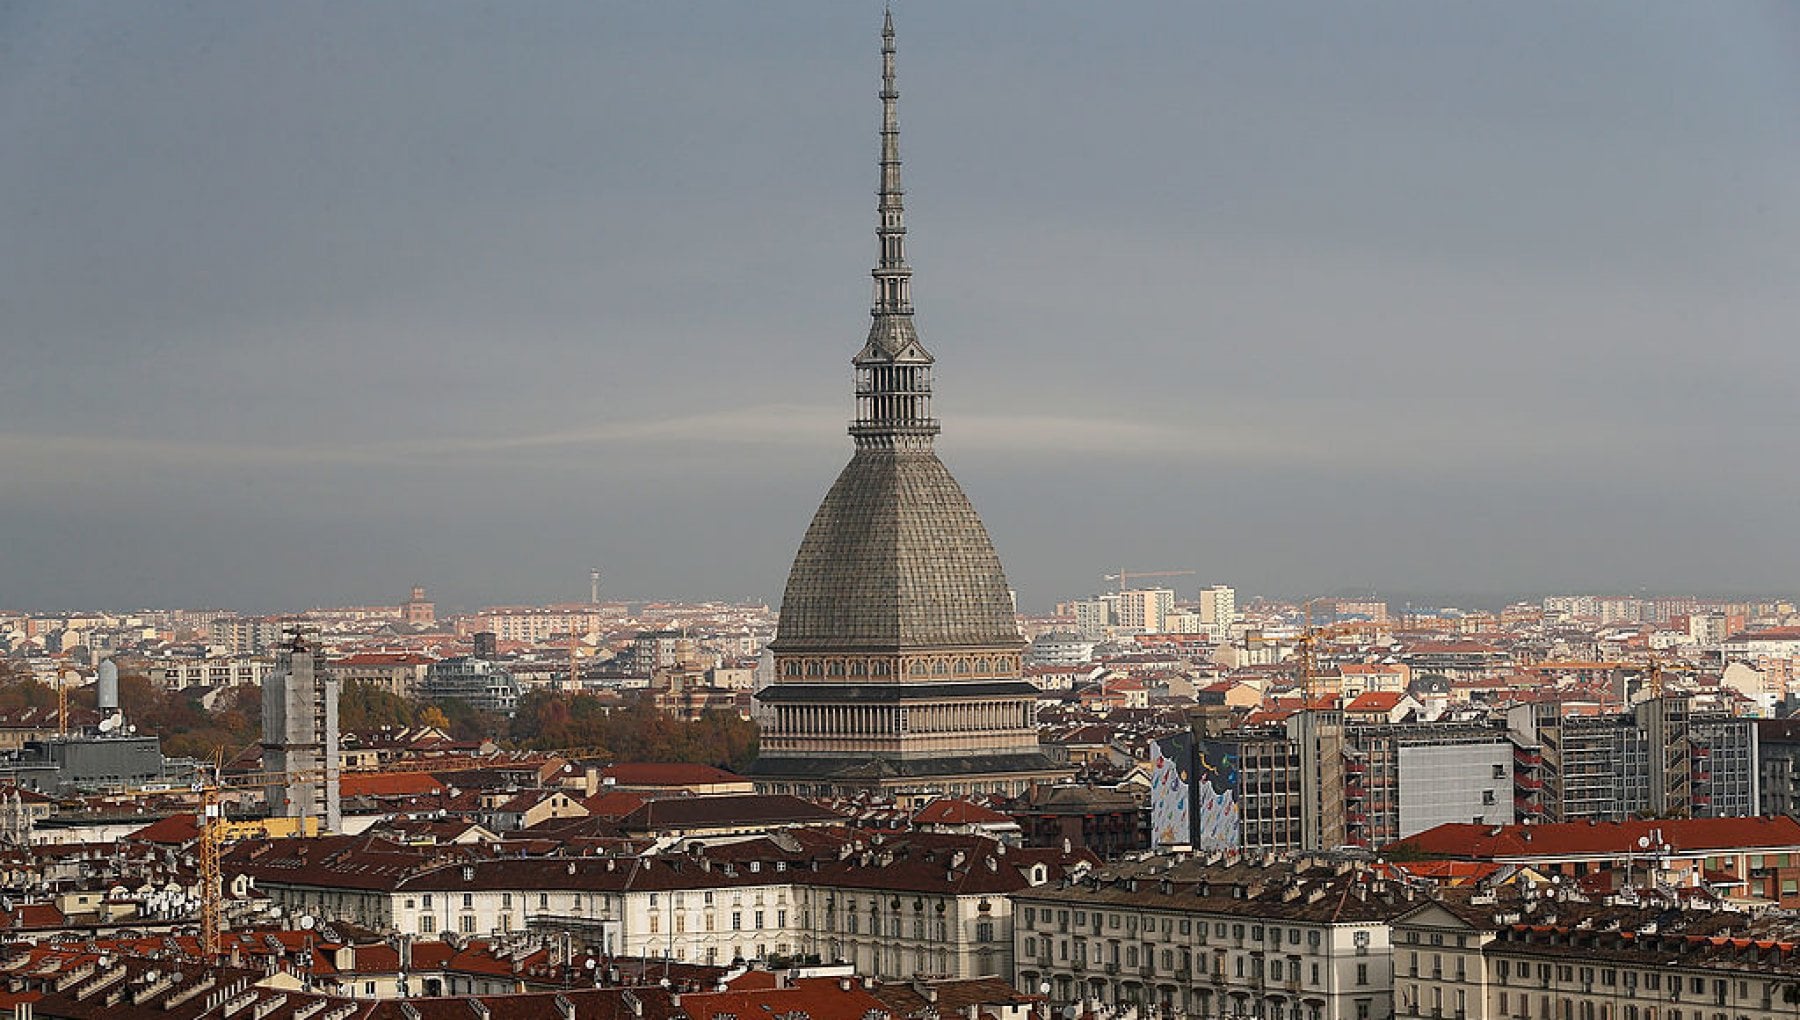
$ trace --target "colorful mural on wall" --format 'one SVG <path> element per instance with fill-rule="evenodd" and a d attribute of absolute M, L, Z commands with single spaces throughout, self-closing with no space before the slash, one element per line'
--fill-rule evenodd
<path fill-rule="evenodd" d="M 1190 734 L 1183 733 L 1151 742 L 1150 749 L 1152 769 L 1151 784 L 1151 843 L 1156 848 L 1190 844 L 1192 839 L 1191 824 L 1191 777 L 1193 742 Z"/>
<path fill-rule="evenodd" d="M 1240 849 L 1242 845 L 1242 821 L 1240 807 L 1240 755 L 1238 744 L 1203 739 L 1197 743 L 1193 784 L 1193 845 L 1203 851 Z"/>

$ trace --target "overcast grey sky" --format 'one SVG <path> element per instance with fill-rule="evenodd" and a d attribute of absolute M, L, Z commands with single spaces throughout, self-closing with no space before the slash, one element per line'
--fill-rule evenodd
<path fill-rule="evenodd" d="M 0 3 L 0 607 L 226 604 L 267 610 L 397 599 L 417 581 L 448 605 L 583 597 L 593 564 L 616 595 L 777 598 L 809 515 L 848 454 L 849 359 L 865 333 L 873 235 L 880 5 L 873 3 Z M 1102 569 L 1183 567 L 1248 591 L 1522 592 L 1560 589 L 1786 591 L 1799 589 L 1800 6 L 1790 3 L 1228 4 L 908 1 L 899 6 L 901 117 L 919 328 L 938 359 L 942 455 L 978 505 L 1027 608 L 1097 588 Z"/>

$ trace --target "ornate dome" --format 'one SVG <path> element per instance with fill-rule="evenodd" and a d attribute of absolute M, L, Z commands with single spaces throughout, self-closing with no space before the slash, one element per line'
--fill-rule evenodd
<path fill-rule="evenodd" d="M 781 651 L 831 650 L 870 651 L 928 648 L 1023 646 L 1005 576 L 987 532 L 962 489 L 930 449 L 859 448 L 821 503 L 797 554 L 786 586 L 774 648 Z"/>

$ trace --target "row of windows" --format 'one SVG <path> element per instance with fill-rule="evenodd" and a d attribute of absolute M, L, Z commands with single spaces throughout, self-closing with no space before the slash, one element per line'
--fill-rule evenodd
<path fill-rule="evenodd" d="M 1165 937 L 1195 938 L 1201 943 L 1208 941 L 1208 922 L 1157 916 L 1113 913 L 1092 911 L 1092 922 L 1096 933 L 1106 930 L 1123 930 L 1132 936 L 1142 932 L 1145 938 L 1154 938 L 1158 930 Z M 1317 929 L 1284 928 L 1274 925 L 1216 922 L 1211 925 L 1212 936 L 1219 939 L 1231 938 L 1240 943 L 1248 936 L 1250 941 L 1267 943 L 1273 946 L 1306 944 L 1311 950 L 1318 950 L 1322 943 L 1322 933 Z M 1077 932 L 1090 924 L 1090 911 L 1027 907 L 1023 909 L 1023 927 L 1028 930 L 1038 929 L 1068 931 L 1071 920 Z M 1355 937 L 1357 945 L 1367 947 L 1368 932 L 1358 932 Z"/>
<path fill-rule="evenodd" d="M 826 660 L 788 660 L 783 663 L 782 672 L 785 677 L 835 677 L 890 676 L 893 669 L 889 660 L 830 659 Z M 949 675 L 989 675 L 996 672 L 1017 670 L 1017 661 L 1007 657 L 984 658 L 922 659 L 911 662 L 910 671 L 914 676 Z"/>
<path fill-rule="evenodd" d="M 1507 992 L 1500 992 L 1496 1001 L 1498 1016 L 1521 1020 L 1580 1020 L 1734 1020 L 1730 1015 L 1723 1012 L 1708 1013 L 1697 1009 L 1688 1014 L 1680 1008 L 1670 1008 L 1660 1014 L 1657 1006 L 1628 1003 L 1616 1008 L 1612 1002 L 1576 1001 L 1566 997 L 1554 999 L 1547 995 L 1538 996 L 1536 1013 L 1532 1010 L 1532 996 L 1520 993 L 1514 1001 Z M 1422 1015 L 1420 1004 L 1416 1002 L 1402 1002 L 1400 1014 L 1410 1016 Z M 1459 1014 L 1461 1009 L 1461 996 L 1459 991 L 1458 1004 Z M 1741 1013 L 1736 1020 L 1749 1020 Z"/>
<path fill-rule="evenodd" d="M 1665 979 L 1663 972 L 1561 964 L 1518 962 L 1501 959 L 1494 963 L 1496 983 L 1528 984 L 1535 982 L 1541 987 L 1549 987 L 1553 979 L 1559 983 L 1578 983 L 1587 988 L 1610 989 L 1623 986 L 1627 994 L 1635 994 L 1640 988 L 1647 993 L 1666 993 L 1669 999 L 1677 1000 L 1682 997 L 1709 998 L 1721 1005 L 1732 998 L 1733 991 L 1738 1001 L 1770 1001 L 1776 992 L 1774 983 L 1765 981 L 1735 980 L 1669 973 Z"/>
<path fill-rule="evenodd" d="M 733 910 L 729 915 L 729 931 L 745 931 L 745 912 Z M 764 910 L 756 910 L 750 913 L 751 930 L 763 930 L 766 926 L 767 916 Z M 679 934 L 687 932 L 687 914 L 681 913 L 673 916 L 673 932 Z M 707 910 L 702 916 L 702 931 L 713 932 L 716 924 L 715 913 Z M 660 933 L 661 927 L 661 916 L 653 913 L 648 916 L 648 932 L 652 934 Z M 787 910 L 775 911 L 775 921 L 777 929 L 786 929 L 788 922 Z"/>
<path fill-rule="evenodd" d="M 434 910 L 434 894 L 423 894 L 420 898 L 405 898 L 403 903 L 406 910 L 420 909 Z M 613 910 L 614 904 L 612 895 L 601 895 L 597 899 L 590 894 L 587 903 L 588 909 L 598 909 Z M 550 893 L 539 893 L 536 898 L 538 909 L 550 910 Z M 570 897 L 569 907 L 572 911 L 579 912 L 583 909 L 583 898 L 579 893 Z M 474 893 L 463 893 L 460 897 L 461 907 L 471 910 L 474 906 Z M 501 909 L 511 909 L 514 904 L 514 893 L 501 893 Z M 652 894 L 650 904 L 653 909 L 656 904 L 656 895 Z M 521 901 L 529 901 L 529 895 L 520 895 Z M 711 904 L 711 893 L 707 893 L 707 902 Z"/>
<path fill-rule="evenodd" d="M 687 894 L 683 892 L 674 892 L 672 898 L 672 906 L 677 910 L 685 908 Z M 712 889 L 700 891 L 701 903 L 705 906 L 713 906 L 715 902 L 715 893 Z M 662 905 L 661 893 L 650 893 L 648 899 L 648 909 L 657 910 Z M 753 893 L 752 906 L 764 906 L 765 891 L 759 890 Z M 730 904 L 734 906 L 743 906 L 743 893 L 737 892 L 731 895 Z M 786 888 L 778 888 L 776 892 L 776 903 L 785 904 L 787 900 Z M 785 862 L 777 862 L 777 870 L 785 870 Z M 751 870 L 756 871 L 756 862 L 752 862 Z"/>
<path fill-rule="evenodd" d="M 1321 964 L 1317 961 L 1303 961 L 1299 958 L 1264 957 L 1257 954 L 1227 954 L 1220 952 L 1213 958 L 1210 973 L 1223 976 L 1227 955 L 1231 958 L 1234 977 L 1301 982 L 1304 972 L 1306 981 L 1315 987 L 1321 984 Z M 1090 959 L 1096 964 L 1122 965 L 1127 968 L 1157 968 L 1156 947 L 1132 945 L 1094 944 L 1090 953 L 1088 942 L 1074 940 L 1074 966 L 1086 966 Z M 1036 937 L 1028 937 L 1022 944 L 1026 961 L 1070 963 L 1071 940 L 1055 940 L 1045 937 L 1041 943 L 1044 956 L 1039 955 L 1040 943 Z M 1204 953 L 1197 960 L 1189 951 L 1164 948 L 1160 952 L 1160 970 L 1169 975 L 1209 971 Z M 1370 983 L 1370 965 L 1364 961 L 1355 965 L 1354 978 L 1356 985 L 1365 986 Z M 1045 960 L 1053 954 L 1054 961 Z"/>

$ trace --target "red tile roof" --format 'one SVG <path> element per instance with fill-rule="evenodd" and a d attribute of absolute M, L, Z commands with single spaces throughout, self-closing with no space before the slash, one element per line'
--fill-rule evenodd
<path fill-rule="evenodd" d="M 15 797 L 23 804 L 51 804 L 55 803 L 54 799 L 35 790 L 13 784 L 0 785 L 0 797 L 10 798 Z"/>
<path fill-rule="evenodd" d="M 983 824 L 1012 823 L 1013 819 L 1008 815 L 968 801 L 955 798 L 943 797 L 932 801 L 919 810 L 913 817 L 914 822 L 921 825 L 940 824 Z"/>
<path fill-rule="evenodd" d="M 708 765 L 681 763 L 614 763 L 600 770 L 602 779 L 611 778 L 617 785 L 632 786 L 678 786 L 745 783 L 747 779 L 734 773 Z"/>
<path fill-rule="evenodd" d="M 597 817 L 615 819 L 624 817 L 644 804 L 650 798 L 630 791 L 608 790 L 587 799 L 581 802 L 590 814 Z"/>
<path fill-rule="evenodd" d="M 1403 692 L 1366 692 L 1351 701 L 1343 710 L 1348 713 L 1386 714 L 1393 711 L 1400 703 L 1404 696 Z"/>
<path fill-rule="evenodd" d="M 1491 826 L 1469 823 L 1446 823 L 1403 840 L 1398 844 L 1420 852 L 1466 859 L 1488 860 L 1507 858 L 1585 856 L 1615 856 L 1637 850 L 1639 837 L 1651 838 L 1654 831 L 1677 852 L 1727 851 L 1737 849 L 1800 848 L 1800 821 L 1788 816 L 1697 819 L 1638 820 L 1618 822 Z"/>
<path fill-rule="evenodd" d="M 11 911 L 0 912 L 0 929 L 50 929 L 59 928 L 65 925 L 66 919 L 62 913 L 55 905 L 47 903 L 24 904 Z"/>
<path fill-rule="evenodd" d="M 773 988 L 684 995 L 681 1000 L 681 1008 L 691 1020 L 737 1020 L 741 1017 L 758 1017 L 799 1013 L 813 1020 L 864 1020 L 869 1014 L 885 1012 L 883 1004 L 857 982 L 832 978 L 804 978 L 796 980 L 791 988 Z"/>
<path fill-rule="evenodd" d="M 436 660 L 431 657 L 416 653 L 396 652 L 365 652 L 350 655 L 330 662 L 332 667 L 419 665 L 432 663 Z"/>
<path fill-rule="evenodd" d="M 376 797 L 393 796 L 423 796 L 441 794 L 445 787 L 441 781 L 427 773 L 346 773 L 341 776 L 341 793 L 343 797 L 364 796 Z"/>
<path fill-rule="evenodd" d="M 129 834 L 126 838 L 130 840 L 168 845 L 184 845 L 198 838 L 199 828 L 196 814 L 188 813 L 165 817 Z"/>

